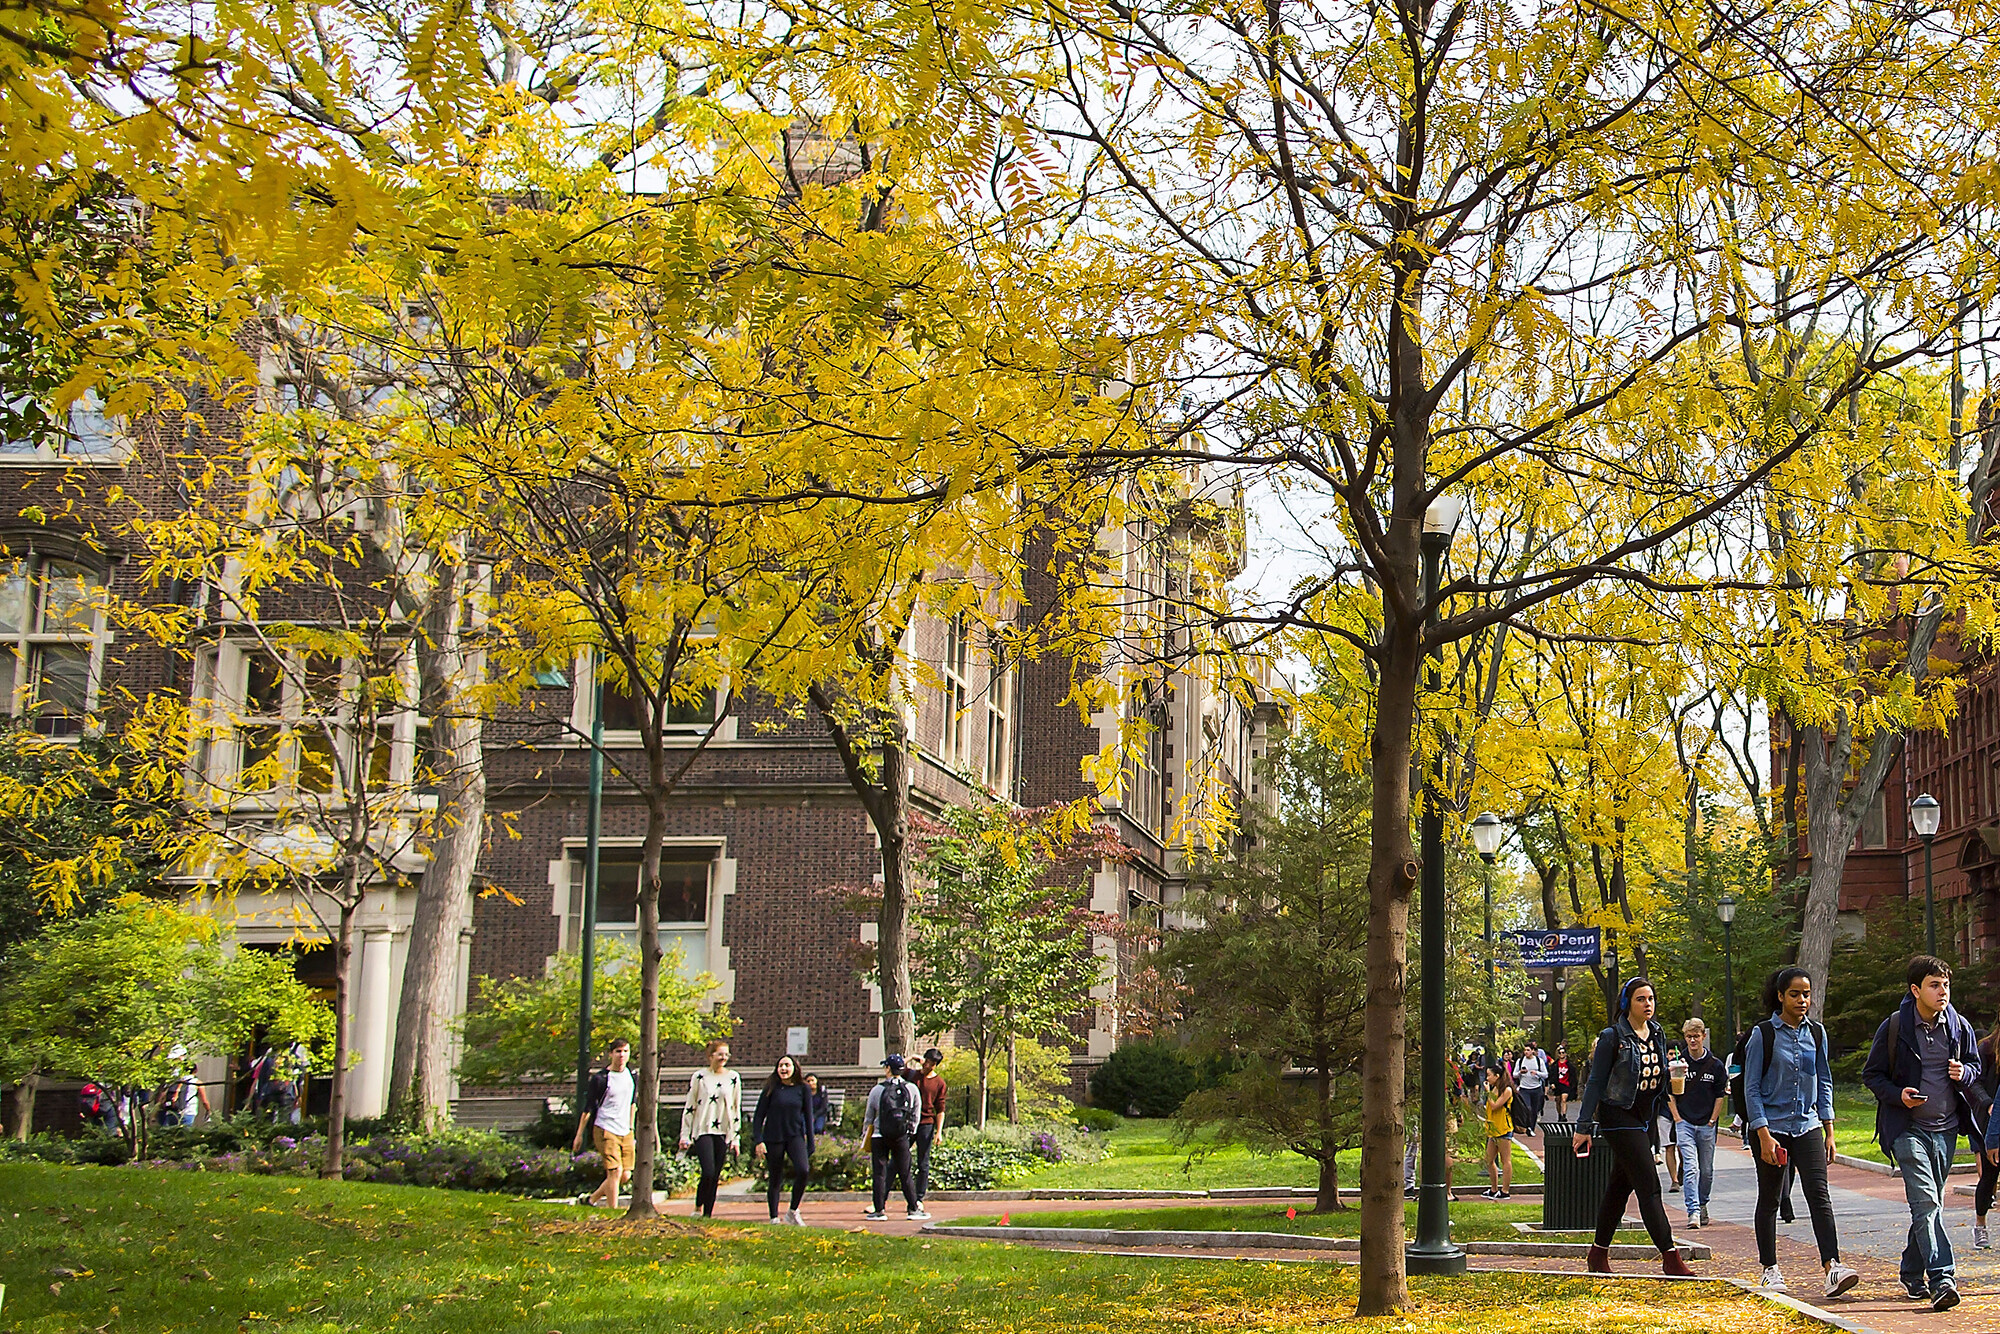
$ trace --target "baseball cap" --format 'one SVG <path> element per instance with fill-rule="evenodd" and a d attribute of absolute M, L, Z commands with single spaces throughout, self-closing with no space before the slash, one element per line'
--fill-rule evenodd
<path fill-rule="evenodd" d="M 886 1067 L 898 1072 L 902 1071 L 906 1065 L 905 1058 L 900 1054 L 891 1054 L 881 1063 Z"/>

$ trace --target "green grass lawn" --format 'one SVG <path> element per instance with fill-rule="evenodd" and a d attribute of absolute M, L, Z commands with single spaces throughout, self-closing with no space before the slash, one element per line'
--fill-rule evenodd
<path fill-rule="evenodd" d="M 1237 1187 L 1280 1186 L 1309 1188 L 1317 1186 L 1317 1165 L 1294 1153 L 1260 1154 L 1238 1144 L 1217 1145 L 1211 1136 L 1198 1136 L 1191 1144 L 1178 1141 L 1171 1119 L 1123 1119 L 1108 1135 L 1109 1156 L 1096 1163 L 1057 1163 L 1008 1183 L 1010 1187 L 1032 1189 L 1101 1189 L 1202 1190 Z M 1514 1182 L 1541 1182 L 1541 1169 L 1517 1146 L 1514 1152 Z M 1461 1185 L 1485 1181 L 1481 1159 L 1476 1156 L 1455 1168 L 1454 1183 Z M 1343 1154 L 1340 1164 L 1343 1191 L 1356 1188 L 1359 1154 Z"/>
<path fill-rule="evenodd" d="M 569 1208 L 427 1189 L 237 1175 L 0 1164 L 0 1280 L 7 1288 L 0 1326 L 27 1334 L 73 1334 L 88 1330 L 334 1334 L 338 1331 L 507 1334 L 597 1334 L 642 1330 L 841 1334 L 876 1328 L 936 1334 L 1170 1334 L 1199 1329 L 1305 1332 L 1330 1325 L 1413 1334 L 1521 1334 L 1587 1326 L 1596 1334 L 1775 1334 L 1811 1328 L 1787 1310 L 1718 1286 L 1673 1287 L 1503 1274 L 1413 1281 L 1413 1309 L 1400 1316 L 1353 1322 L 1354 1270 L 1344 1265 L 1289 1265 L 1085 1255 L 937 1239 L 897 1239 L 827 1230 L 691 1224 L 682 1219 L 631 1224 Z"/>
<path fill-rule="evenodd" d="M 1252 1204 L 1248 1205 L 1202 1205 L 1093 1210 L 1037 1209 L 1009 1211 L 1010 1225 L 1020 1227 L 1064 1227 L 1133 1230 L 1274 1232 L 1333 1237 L 1351 1237 L 1359 1235 L 1359 1208 L 1321 1214 L 1298 1210 L 1295 1217 L 1287 1218 L 1285 1206 Z M 1458 1201 L 1451 1207 L 1452 1235 L 1457 1240 L 1513 1240 L 1521 1238 L 1515 1222 L 1539 1223 L 1542 1213 L 1541 1203 L 1512 1201 L 1500 1203 Z M 964 1225 L 987 1226 L 998 1224 L 999 1214 L 959 1219 Z M 1406 1227 L 1415 1231 L 1416 1205 L 1407 1204 Z M 1620 1233 L 1619 1240 L 1646 1241 L 1644 1232 Z"/>

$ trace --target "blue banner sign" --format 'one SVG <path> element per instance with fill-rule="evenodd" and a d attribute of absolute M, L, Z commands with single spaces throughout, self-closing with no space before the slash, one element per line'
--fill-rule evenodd
<path fill-rule="evenodd" d="M 1505 933 L 1513 938 L 1519 951 L 1523 967 L 1531 970 L 1557 967 L 1588 966 L 1599 963 L 1601 956 L 1601 933 L 1599 928 L 1564 928 L 1555 930 L 1513 931 Z"/>

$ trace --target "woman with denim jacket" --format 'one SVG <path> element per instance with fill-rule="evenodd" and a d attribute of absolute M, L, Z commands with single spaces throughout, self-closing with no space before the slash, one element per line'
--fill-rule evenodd
<path fill-rule="evenodd" d="M 1667 1084 L 1668 1055 L 1664 1033 L 1653 1020 L 1657 997 L 1649 980 L 1641 975 L 1628 981 L 1620 993 L 1617 1022 L 1599 1033 L 1581 1102 L 1573 1148 L 1579 1157 L 1591 1153 L 1593 1124 L 1614 1161 L 1611 1178 L 1601 1205 L 1593 1243 L 1588 1252 L 1587 1268 L 1593 1273 L 1610 1273 L 1609 1249 L 1629 1201 L 1635 1195 L 1649 1236 L 1661 1255 L 1663 1272 L 1670 1276 L 1693 1276 L 1675 1246 L 1650 1145 L 1649 1129 L 1660 1107 Z"/>
<path fill-rule="evenodd" d="M 1789 1163 L 1803 1189 L 1825 1275 L 1824 1296 L 1837 1296 L 1854 1288 L 1860 1276 L 1841 1262 L 1826 1169 L 1834 1153 L 1832 1081 L 1824 1027 L 1809 1019 L 1813 983 L 1804 969 L 1789 965 L 1775 971 L 1764 987 L 1764 1004 L 1771 1017 L 1753 1027 L 1744 1046 L 1743 1085 L 1747 1119 L 1746 1141 L 1754 1153 L 1759 1195 L 1753 1221 L 1763 1273 L 1759 1287 L 1783 1293 L 1788 1288 L 1777 1266 L 1776 1218 L 1783 1170 Z"/>

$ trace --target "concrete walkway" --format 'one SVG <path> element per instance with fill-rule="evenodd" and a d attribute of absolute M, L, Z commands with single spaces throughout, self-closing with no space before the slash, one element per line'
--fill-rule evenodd
<path fill-rule="evenodd" d="M 1791 1284 L 1791 1296 L 1859 1328 L 1885 1334 L 2000 1334 L 2000 1252 L 1972 1249 L 1970 1199 L 1954 1193 L 1946 1205 L 1964 1303 L 1941 1316 L 1908 1299 L 1897 1281 L 1897 1263 L 1907 1235 L 1908 1215 L 1900 1180 L 1835 1164 L 1829 1179 L 1844 1260 L 1864 1275 L 1861 1286 L 1844 1298 L 1828 1300 L 1821 1297 L 1821 1271 L 1808 1215 L 1795 1191 L 1796 1222 L 1778 1227 L 1779 1264 Z M 1700 1275 L 1756 1281 L 1760 1273 L 1752 1226 L 1756 1194 L 1754 1163 L 1738 1141 L 1725 1136 L 1716 1154 L 1717 1177 L 1710 1204 L 1713 1225 L 1694 1237 L 1714 1250 L 1713 1259 L 1694 1265 Z M 1220 1207 L 1242 1201 L 1169 1199 L 1148 1201 L 935 1201 L 928 1207 L 938 1223 L 978 1215 L 1034 1213 L 1038 1218 L 1078 1210 Z M 923 1224 L 904 1219 L 900 1198 L 892 1200 L 888 1222 L 863 1221 L 864 1203 L 807 1198 L 802 1211 L 808 1225 L 904 1236 L 918 1236 Z M 1326 1251 L 1224 1248 L 1150 1248 L 1144 1253 L 1190 1257 L 1339 1262 Z M 745 1193 L 747 1182 L 722 1194 L 717 1217 L 749 1223 L 767 1218 L 763 1198 Z M 1685 1211 L 1662 1171 L 1662 1186 L 1677 1235 L 1684 1233 Z M 1520 1269 L 1523 1261 L 1509 1257 L 1474 1257 L 1472 1268 L 1497 1270 Z M 1549 1272 L 1581 1272 L 1581 1260 L 1536 1259 L 1534 1269 Z M 1659 1272 L 1651 1263 L 1619 1261 L 1619 1273 L 1636 1276 Z M 678 1199 L 668 1206 L 669 1214 L 682 1215 L 690 1204 Z M 1851 1136 L 1868 1132 L 1857 1126 L 1844 1128 Z"/>

